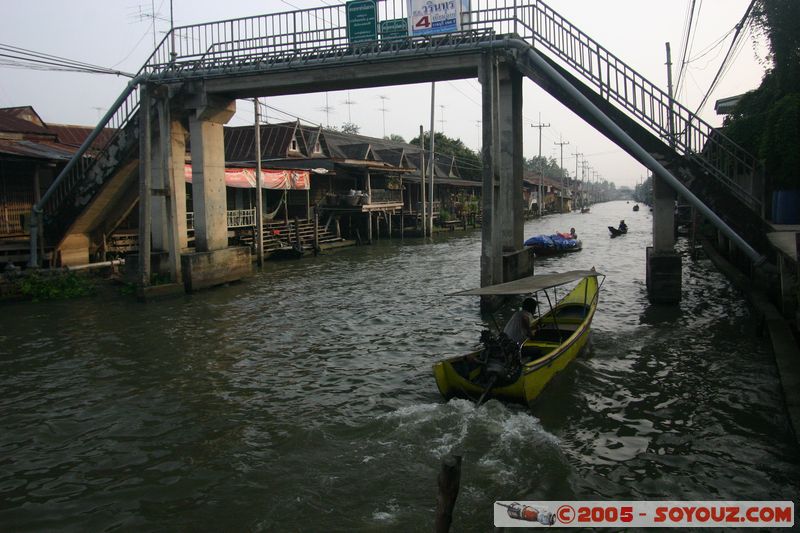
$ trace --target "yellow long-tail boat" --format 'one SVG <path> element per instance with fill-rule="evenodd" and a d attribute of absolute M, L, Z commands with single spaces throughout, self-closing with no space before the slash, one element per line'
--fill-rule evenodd
<path fill-rule="evenodd" d="M 592 269 L 553 274 L 530 276 L 516 281 L 460 292 L 454 295 L 496 296 L 529 295 L 548 303 L 549 310 L 534 320 L 529 337 L 519 345 L 501 333 L 496 336 L 487 330 L 481 334 L 481 347 L 467 354 L 446 359 L 434 364 L 433 369 L 438 389 L 445 398 L 462 397 L 477 400 L 480 405 L 487 397 L 526 403 L 533 402 L 556 373 L 564 369 L 586 345 L 589 338 L 590 326 L 598 304 L 599 290 L 606 276 Z M 555 301 L 557 288 L 575 283 L 574 287 L 560 300 Z"/>

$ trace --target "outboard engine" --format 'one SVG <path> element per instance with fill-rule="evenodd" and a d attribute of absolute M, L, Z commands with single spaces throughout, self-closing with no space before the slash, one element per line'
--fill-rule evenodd
<path fill-rule="evenodd" d="M 504 333 L 495 336 L 488 330 L 483 330 L 480 339 L 483 346 L 479 360 L 483 367 L 483 371 L 476 381 L 483 385 L 491 382 L 496 386 L 503 386 L 512 383 L 518 379 L 521 367 L 518 354 L 519 346 Z"/>

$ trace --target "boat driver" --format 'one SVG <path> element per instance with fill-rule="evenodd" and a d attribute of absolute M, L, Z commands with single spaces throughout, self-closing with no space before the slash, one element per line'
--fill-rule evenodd
<path fill-rule="evenodd" d="M 523 301 L 520 309 L 515 312 L 509 320 L 505 327 L 503 332 L 516 343 L 520 345 L 531 336 L 534 319 L 534 315 L 538 307 L 538 303 L 533 297 L 526 297 Z"/>

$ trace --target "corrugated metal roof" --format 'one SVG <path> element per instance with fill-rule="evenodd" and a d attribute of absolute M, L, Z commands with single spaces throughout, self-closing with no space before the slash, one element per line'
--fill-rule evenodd
<path fill-rule="evenodd" d="M 65 145 L 79 148 L 89 135 L 93 131 L 94 127 L 60 124 L 50 124 L 47 129 L 56 134 L 59 142 Z M 103 147 L 115 133 L 116 129 L 106 128 L 98 136 L 91 146 L 94 148 Z"/>
<path fill-rule="evenodd" d="M 55 135 L 46 128 L 24 119 L 18 117 L 11 113 L 6 113 L 0 112 L 0 132 L 24 134 Z"/>
<path fill-rule="evenodd" d="M 75 150 L 54 143 L 25 140 L 0 140 L 0 153 L 13 156 L 47 160 L 64 161 L 68 161 L 74 155 Z"/>
<path fill-rule="evenodd" d="M 39 126 L 45 127 L 47 126 L 32 106 L 18 106 L 12 107 L 0 108 L 0 114 L 11 116 L 21 119 Z"/>

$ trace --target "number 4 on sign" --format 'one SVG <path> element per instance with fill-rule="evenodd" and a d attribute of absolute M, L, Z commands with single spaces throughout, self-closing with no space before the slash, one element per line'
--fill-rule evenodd
<path fill-rule="evenodd" d="M 428 16 L 423 16 L 415 25 L 416 28 L 422 27 L 426 28 L 430 27 L 430 23 L 429 18 Z"/>

